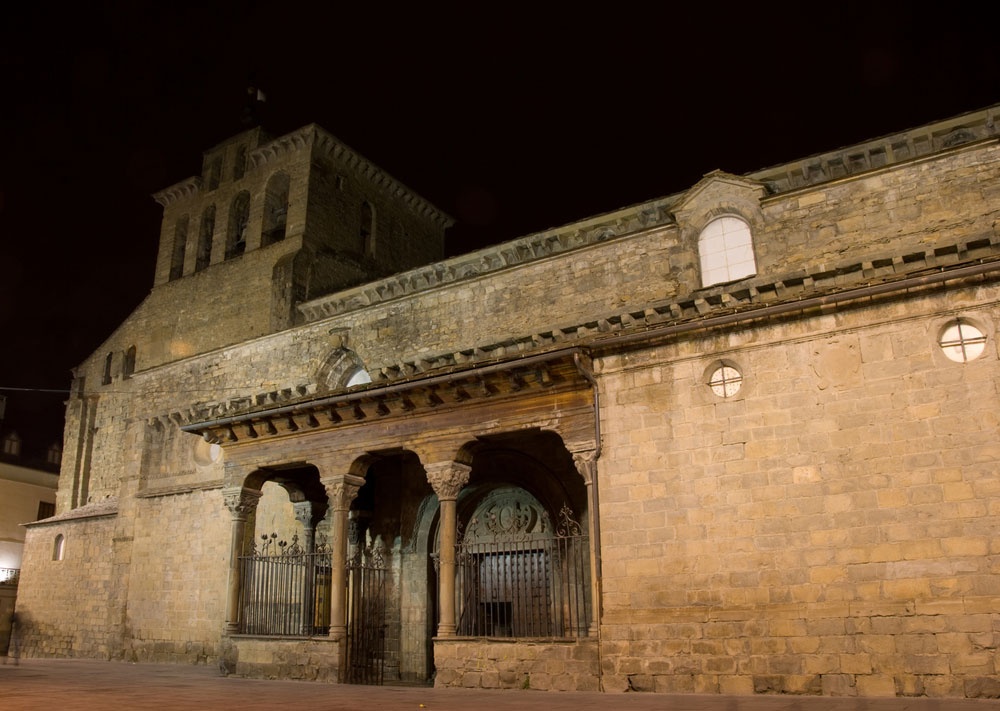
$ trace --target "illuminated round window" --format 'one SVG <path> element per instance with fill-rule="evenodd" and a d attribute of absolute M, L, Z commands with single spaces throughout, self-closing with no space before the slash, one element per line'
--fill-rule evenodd
<path fill-rule="evenodd" d="M 986 335 L 976 327 L 965 321 L 958 320 L 949 324 L 942 333 L 939 340 L 939 345 L 946 356 L 950 359 L 957 362 L 968 362 L 980 356 L 985 351 Z"/>
<path fill-rule="evenodd" d="M 210 443 L 200 439 L 195 446 L 194 459 L 197 464 L 203 466 L 207 466 L 219 461 L 222 457 L 223 453 L 221 446 L 216 443 Z"/>
<path fill-rule="evenodd" d="M 727 365 L 722 365 L 714 370 L 711 375 L 708 383 L 714 393 L 720 397 L 726 398 L 731 397 L 738 393 L 742 385 L 742 374 L 736 369 Z"/>

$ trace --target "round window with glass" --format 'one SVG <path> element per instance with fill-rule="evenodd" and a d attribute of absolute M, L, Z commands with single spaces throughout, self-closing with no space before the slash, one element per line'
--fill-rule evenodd
<path fill-rule="evenodd" d="M 735 368 L 729 365 L 720 365 L 711 374 L 708 384 L 714 393 L 718 396 L 723 398 L 727 398 L 735 396 L 741 388 L 743 379 L 741 373 Z"/>
<path fill-rule="evenodd" d="M 985 352 L 986 335 L 980 330 L 969 322 L 959 319 L 948 324 L 943 330 L 939 339 L 939 345 L 946 356 L 953 361 L 963 363 L 976 359 Z"/>

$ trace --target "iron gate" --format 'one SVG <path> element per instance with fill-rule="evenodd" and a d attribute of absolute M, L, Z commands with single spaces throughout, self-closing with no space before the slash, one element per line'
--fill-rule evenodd
<path fill-rule="evenodd" d="M 386 653 L 386 592 L 389 572 L 382 552 L 379 548 L 371 547 L 358 550 L 348 563 L 347 574 L 348 591 L 347 610 L 348 630 L 346 663 L 344 667 L 344 683 L 378 685 L 383 683 Z"/>
<path fill-rule="evenodd" d="M 511 508 L 507 522 L 496 516 L 481 521 L 474 518 L 456 546 L 456 585 L 459 604 L 457 634 L 465 636 L 490 637 L 583 637 L 588 635 L 590 602 L 589 594 L 589 541 L 568 507 L 564 505 L 554 531 L 547 523 L 540 532 L 529 533 L 529 514 Z"/>
<path fill-rule="evenodd" d="M 240 634 L 292 636 L 307 636 L 328 634 L 330 623 L 331 555 L 322 540 L 315 546 L 314 552 L 306 552 L 299 544 L 297 535 L 293 536 L 291 545 L 279 540 L 276 533 L 261 536 L 261 545 L 252 544 L 250 554 L 241 557 Z"/>

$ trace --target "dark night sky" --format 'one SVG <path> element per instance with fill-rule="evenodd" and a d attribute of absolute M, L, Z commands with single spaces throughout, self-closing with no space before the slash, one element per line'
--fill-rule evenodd
<path fill-rule="evenodd" d="M 216 2 L 198 9 L 181 2 L 151 4 L 137 0 L 17 9 L 0 25 L 0 120 L 5 143 L 0 166 L 0 388 L 69 388 L 70 369 L 91 353 L 147 294 L 152 283 L 160 213 L 150 194 L 200 171 L 201 152 L 237 131 L 249 75 L 267 95 L 261 119 L 275 135 L 316 122 L 459 220 L 449 234 L 448 253 L 454 254 L 687 188 L 712 169 L 743 173 L 1000 102 L 996 16 L 984 17 L 977 3 L 928 12 L 911 3 L 696 3 L 656 10 L 623 1 L 588 15 L 579 3 L 557 5 L 407 3 L 405 12 L 377 2 L 374 10 L 344 10 L 345 3 Z M 62 396 L 8 391 L 7 425 L 58 432 Z"/>

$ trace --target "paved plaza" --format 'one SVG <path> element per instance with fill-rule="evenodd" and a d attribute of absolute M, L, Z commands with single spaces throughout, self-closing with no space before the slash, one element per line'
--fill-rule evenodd
<path fill-rule="evenodd" d="M 505 710 L 536 709 L 547 711 L 804 711 L 978 711 L 1000 709 L 999 700 L 933 699 L 920 698 L 872 699 L 787 696 L 738 697 L 711 695 L 666 695 L 637 693 L 615 694 L 497 690 L 433 689 L 418 687 L 371 687 L 287 681 L 265 681 L 223 677 L 212 667 L 151 664 L 133 664 L 74 659 L 21 659 L 17 665 L 7 659 L 0 667 L 0 707 L 5 711 L 50 710 L 54 711 L 172 709 L 200 709 L 253 711 L 289 707 L 328 711 L 412 711 Z"/>

